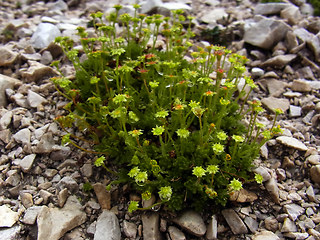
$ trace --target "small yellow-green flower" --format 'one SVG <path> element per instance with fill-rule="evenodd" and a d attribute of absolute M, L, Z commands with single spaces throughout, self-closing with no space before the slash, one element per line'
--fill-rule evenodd
<path fill-rule="evenodd" d="M 135 129 L 133 130 L 128 132 L 131 136 L 135 137 L 139 137 L 138 136 L 143 134 L 143 130 L 139 129 Z"/>
<path fill-rule="evenodd" d="M 95 76 L 94 76 L 90 78 L 90 84 L 95 84 L 99 82 L 100 80 L 101 79 Z"/>
<path fill-rule="evenodd" d="M 217 133 L 217 138 L 222 141 L 226 140 L 228 136 L 224 131 L 220 131 L 218 132 Z"/>
<path fill-rule="evenodd" d="M 263 180 L 264 180 L 262 176 L 259 174 L 255 174 L 255 178 L 254 176 L 256 182 L 259 184 L 262 184 Z"/>
<path fill-rule="evenodd" d="M 176 132 L 179 137 L 183 138 L 187 138 L 190 134 L 190 132 L 186 129 L 178 129 Z"/>
<path fill-rule="evenodd" d="M 155 88 L 159 86 L 159 82 L 155 81 L 151 81 L 153 82 L 149 82 L 149 84 L 151 88 Z"/>
<path fill-rule="evenodd" d="M 137 115 L 132 111 L 130 111 L 128 115 L 129 115 L 129 118 L 135 122 L 139 121 L 139 119 Z"/>
<path fill-rule="evenodd" d="M 216 165 L 208 165 L 206 171 L 210 174 L 215 174 L 219 171 L 219 167 Z"/>
<path fill-rule="evenodd" d="M 135 177 L 135 181 L 138 183 L 142 183 L 146 181 L 148 178 L 147 172 L 143 171 L 145 172 L 141 172 L 139 171 Z"/>
<path fill-rule="evenodd" d="M 131 201 L 128 207 L 128 210 L 131 214 L 134 210 L 135 211 L 138 209 L 139 205 L 138 201 Z"/>
<path fill-rule="evenodd" d="M 206 174 L 206 171 L 200 166 L 196 166 L 198 167 L 194 167 L 192 173 L 199 178 L 200 178 Z"/>
<path fill-rule="evenodd" d="M 213 144 L 212 148 L 215 154 L 218 155 L 224 152 L 224 146 L 222 144 L 218 143 L 214 144 Z"/>
<path fill-rule="evenodd" d="M 244 141 L 244 137 L 237 135 L 233 135 L 232 138 L 235 142 L 243 142 Z"/>
<path fill-rule="evenodd" d="M 165 130 L 163 126 L 156 126 L 156 128 L 152 128 L 152 131 L 153 135 L 159 136 L 163 134 L 164 130 Z"/>
<path fill-rule="evenodd" d="M 149 200 L 151 198 L 151 194 L 150 191 L 145 191 L 147 192 L 143 192 L 141 195 L 143 200 Z"/>
<path fill-rule="evenodd" d="M 137 167 L 132 168 L 129 172 L 128 175 L 128 176 L 132 178 L 136 176 L 137 176 L 137 175 L 140 171 L 141 170 Z"/>
<path fill-rule="evenodd" d="M 125 94 L 120 94 L 116 95 L 113 99 L 113 102 L 117 104 L 125 102 L 127 102 L 127 100 L 128 96 Z"/>
<path fill-rule="evenodd" d="M 164 110 L 160 110 L 162 111 L 158 111 L 155 115 L 155 117 L 160 118 L 164 118 L 168 116 L 169 115 L 168 111 Z"/>
<path fill-rule="evenodd" d="M 167 201 L 171 199 L 172 194 L 172 190 L 171 186 L 167 186 L 165 187 L 161 187 L 159 193 L 158 191 L 159 197 L 162 199 L 160 200 L 164 200 Z"/>
<path fill-rule="evenodd" d="M 104 156 L 100 156 L 102 157 L 97 158 L 95 161 L 94 165 L 97 167 L 103 166 L 102 165 L 105 160 L 106 160 Z"/>
<path fill-rule="evenodd" d="M 220 101 L 221 105 L 226 105 L 230 104 L 230 101 L 226 99 L 222 98 L 220 98 Z"/>
<path fill-rule="evenodd" d="M 242 183 L 238 180 L 234 178 L 230 183 L 229 186 L 232 191 L 238 191 L 242 189 L 243 187 L 242 188 Z"/>

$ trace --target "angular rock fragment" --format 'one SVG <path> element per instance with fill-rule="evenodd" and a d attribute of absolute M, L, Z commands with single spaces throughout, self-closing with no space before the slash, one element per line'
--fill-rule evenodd
<path fill-rule="evenodd" d="M 292 137 L 282 136 L 281 136 L 276 138 L 277 141 L 284 145 L 301 151 L 307 151 L 308 149 L 308 147 L 300 141 L 297 139 Z"/>
<path fill-rule="evenodd" d="M 223 211 L 222 209 L 222 214 L 227 222 L 229 226 L 234 234 L 243 234 L 248 233 L 248 229 L 239 216 L 233 209 L 224 209 Z"/>
<path fill-rule="evenodd" d="M 37 218 L 38 232 L 38 240 L 59 240 L 65 233 L 74 228 L 85 222 L 86 218 L 86 214 L 81 210 L 82 206 L 81 205 L 75 196 L 70 196 L 67 201 L 64 207 L 60 209 L 58 208 L 48 208 L 47 206 L 43 206 Z"/>
<path fill-rule="evenodd" d="M 182 214 L 182 215 L 174 219 L 173 221 L 188 232 L 191 233 L 191 234 L 199 237 L 204 235 L 206 232 L 206 227 L 201 216 L 196 212 L 190 210 L 183 213 Z"/>
<path fill-rule="evenodd" d="M 0 227 L 11 227 L 17 222 L 19 218 L 19 214 L 18 213 L 13 211 L 8 207 L 6 205 L 2 205 L 1 207 L 0 205 Z"/>
<path fill-rule="evenodd" d="M 142 215 L 143 234 L 143 238 L 145 239 L 156 240 L 161 240 L 161 236 L 159 228 L 159 214 L 155 213 L 146 213 Z"/>
<path fill-rule="evenodd" d="M 266 49 L 270 49 L 285 37 L 286 33 L 290 30 L 290 26 L 289 26 L 282 21 L 275 20 L 267 18 L 263 18 L 252 24 L 245 30 L 244 38 L 245 42 L 246 42 L 254 46 L 260 47 Z"/>
<path fill-rule="evenodd" d="M 94 236 L 94 240 L 120 240 L 121 238 L 120 226 L 119 225 L 118 219 L 114 213 L 110 211 L 106 210 L 104 210 L 99 217 L 96 224 L 96 228 Z"/>

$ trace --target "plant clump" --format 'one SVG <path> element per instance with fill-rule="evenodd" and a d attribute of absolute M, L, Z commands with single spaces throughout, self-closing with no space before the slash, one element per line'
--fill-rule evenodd
<path fill-rule="evenodd" d="M 118 178 L 111 184 L 122 183 L 128 184 L 146 200 L 155 195 L 159 200 L 155 205 L 163 204 L 172 210 L 181 210 L 187 206 L 200 209 L 207 204 L 225 205 L 231 192 L 241 189 L 243 184 L 255 180 L 261 183 L 261 176 L 251 174 L 252 161 L 257 157 L 260 147 L 280 129 L 274 125 L 271 129 L 267 129 L 257 121 L 257 116 L 263 112 L 260 101 L 249 102 L 249 107 L 245 107 L 250 92 L 256 86 L 251 78 L 244 75 L 246 58 L 219 46 L 195 47 L 192 42 L 191 17 L 185 17 L 182 10 L 174 10 L 171 18 L 159 15 L 147 16 L 136 11 L 134 16 L 126 14 L 119 15 L 120 6 L 116 5 L 113 13 L 106 17 L 100 12 L 92 14 L 92 24 L 97 36 L 89 37 L 85 28 L 79 27 L 78 34 L 83 48 L 82 52 L 74 48 L 74 42 L 66 37 L 57 37 L 56 42 L 61 45 L 67 57 L 73 64 L 76 71 L 75 79 L 70 79 L 64 76 L 52 79 L 57 89 L 69 102 L 65 107 L 69 114 L 55 118 L 66 132 L 62 139 L 62 144 L 71 144 L 85 151 L 96 154 L 95 166 L 103 168 Z M 81 140 L 91 143 L 92 150 L 85 149 L 77 144 L 79 138 L 73 130 L 83 132 L 86 138 Z M 132 201 L 129 206 L 129 211 L 139 209 L 139 203 Z M 249 115 L 249 126 L 245 126 L 242 121 L 245 115 Z M 118 34 L 120 24 L 125 31 Z M 59 62 L 54 62 L 55 67 L 59 67 Z M 140 7 L 134 4 L 136 10 Z M 189 27 L 184 27 L 188 21 Z"/>

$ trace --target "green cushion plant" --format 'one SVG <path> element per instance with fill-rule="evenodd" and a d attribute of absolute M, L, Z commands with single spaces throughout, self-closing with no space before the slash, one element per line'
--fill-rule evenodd
<path fill-rule="evenodd" d="M 66 132 L 62 139 L 62 144 L 71 144 L 84 150 L 96 154 L 95 166 L 102 167 L 108 172 L 115 175 L 117 179 L 111 184 L 126 183 L 142 195 L 142 199 L 149 199 L 153 193 L 159 200 L 155 205 L 164 204 L 172 210 L 181 210 L 187 206 L 199 209 L 207 204 L 225 205 L 231 192 L 241 189 L 243 183 L 256 180 L 262 182 L 261 176 L 251 174 L 252 162 L 257 156 L 260 148 L 279 128 L 273 125 L 272 129 L 264 130 L 264 126 L 256 121 L 258 116 L 263 110 L 259 101 L 249 102 L 248 108 L 245 104 L 252 89 L 256 86 L 250 77 L 244 75 L 246 58 L 221 47 L 213 46 L 192 50 L 191 17 L 186 18 L 181 10 L 173 11 L 172 18 L 159 15 L 148 16 L 135 12 L 134 17 L 127 14 L 118 15 L 121 6 L 115 5 L 115 11 L 105 18 L 101 12 L 92 14 L 92 24 L 97 36 L 88 39 L 88 34 L 84 28 L 78 27 L 78 34 L 81 38 L 83 52 L 75 49 L 72 41 L 66 37 L 60 37 L 56 39 L 73 65 L 76 71 L 75 79 L 69 79 L 64 76 L 52 79 L 58 91 L 70 101 L 65 107 L 69 114 L 55 118 Z M 79 138 L 70 129 L 83 132 L 87 139 L 80 139 L 92 143 L 93 150 L 84 149 L 76 143 Z M 139 209 L 139 203 L 132 201 L 128 211 Z M 241 121 L 249 113 L 249 126 L 245 126 Z M 120 23 L 124 30 L 119 37 L 116 30 Z M 246 81 L 240 91 L 236 87 L 242 81 Z M 80 61 L 80 55 L 85 55 L 86 60 Z M 52 64 L 59 67 L 59 61 Z M 163 44 L 158 46 L 160 37 Z M 188 25 L 186 30 L 182 24 Z M 140 7 L 134 4 L 136 10 Z"/>

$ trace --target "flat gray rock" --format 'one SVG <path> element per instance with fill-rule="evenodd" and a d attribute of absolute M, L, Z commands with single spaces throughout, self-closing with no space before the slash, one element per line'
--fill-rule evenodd
<path fill-rule="evenodd" d="M 280 238 L 274 233 L 270 231 L 263 231 L 259 232 L 253 235 L 252 240 L 280 240 Z"/>
<path fill-rule="evenodd" d="M 254 46 L 260 47 L 266 49 L 270 49 L 285 37 L 286 33 L 290 30 L 290 26 L 289 26 L 285 23 L 282 21 L 275 20 L 267 18 L 263 18 L 258 21 L 254 23 L 250 22 L 245 30 L 244 39 L 244 41 Z"/>
<path fill-rule="evenodd" d="M 16 225 L 10 228 L 6 228 L 0 229 L 0 239 L 7 240 L 15 240 L 19 239 L 20 235 L 21 227 L 20 225 Z"/>
<path fill-rule="evenodd" d="M 114 213 L 110 211 L 106 210 L 104 210 L 99 217 L 96 224 L 96 228 L 94 236 L 94 240 L 120 240 L 121 238 L 120 226 L 119 225 L 118 219 Z"/>
<path fill-rule="evenodd" d="M 32 35 L 31 40 L 32 46 L 37 49 L 41 49 L 47 47 L 51 42 L 55 40 L 55 38 L 61 35 L 61 33 L 59 29 L 54 25 L 50 23 L 40 23 L 37 28 L 34 34 Z"/>
<path fill-rule="evenodd" d="M 161 240 L 160 230 L 159 229 L 159 214 L 157 213 L 146 213 L 142 215 L 143 234 L 143 238 L 145 239 L 152 240 Z"/>
<path fill-rule="evenodd" d="M 19 214 L 17 212 L 13 211 L 8 207 L 6 205 L 2 205 L 1 207 L 0 205 L 0 227 L 11 227 L 17 222 L 19 218 Z"/>
<path fill-rule="evenodd" d="M 19 164 L 23 172 L 29 172 L 32 167 L 34 161 L 36 157 L 36 154 L 32 154 L 25 156 L 19 163 Z"/>
<path fill-rule="evenodd" d="M 248 230 L 246 226 L 237 213 L 232 209 L 224 209 L 223 211 L 222 209 L 222 214 L 234 234 L 243 234 L 248 233 Z"/>
<path fill-rule="evenodd" d="M 277 68 L 282 68 L 284 67 L 295 59 L 298 56 L 295 54 L 289 54 L 285 55 L 279 55 L 271 58 L 266 61 L 262 64 L 262 68 L 263 67 L 271 66 Z"/>
<path fill-rule="evenodd" d="M 199 237 L 203 236 L 206 232 L 206 227 L 202 218 L 199 213 L 190 210 L 183 213 L 182 214 L 182 215 L 174 219 L 173 221 L 181 227 L 191 234 Z"/>
<path fill-rule="evenodd" d="M 286 3 L 282 3 L 272 2 L 270 3 L 261 3 L 257 4 L 255 8 L 254 9 L 254 14 L 257 15 L 257 14 L 262 15 L 267 15 L 278 14 L 284 9 L 293 5 Z"/>
<path fill-rule="evenodd" d="M 286 146 L 302 151 L 307 151 L 308 149 L 308 147 L 299 140 L 295 138 L 286 136 L 280 136 L 276 138 L 277 141 Z"/>
<path fill-rule="evenodd" d="M 64 207 L 60 209 L 61 208 L 48 208 L 47 206 L 43 206 L 37 218 L 38 232 L 38 240 L 59 240 L 65 233 L 78 226 L 85 222 L 86 218 L 86 214 L 81 210 L 82 207 L 78 200 L 76 196 L 70 196 L 67 201 Z"/>
<path fill-rule="evenodd" d="M 267 98 L 263 98 L 261 101 L 262 104 L 269 110 L 273 112 L 276 108 L 280 108 L 283 112 L 285 112 L 289 109 L 290 105 L 290 103 L 288 99 L 282 98 L 269 97 Z"/>
<path fill-rule="evenodd" d="M 289 218 L 293 221 L 295 221 L 299 216 L 305 212 L 305 209 L 300 206 L 296 204 L 286 204 L 285 206 L 284 204 L 284 209 L 289 216 Z"/>

